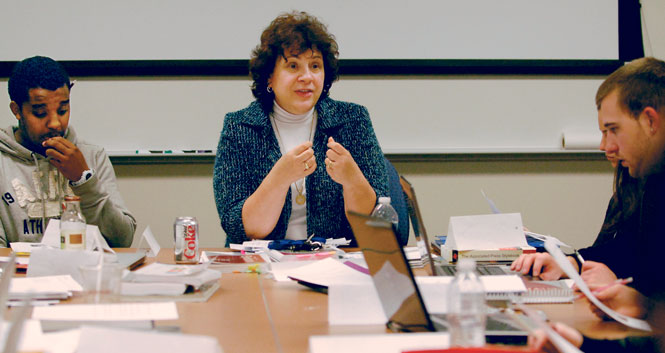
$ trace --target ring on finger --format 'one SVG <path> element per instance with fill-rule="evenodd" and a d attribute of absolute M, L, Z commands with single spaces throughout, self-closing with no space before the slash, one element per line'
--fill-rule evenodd
<path fill-rule="evenodd" d="M 307 162 L 304 162 L 305 170 L 308 170 L 310 167 Z"/>

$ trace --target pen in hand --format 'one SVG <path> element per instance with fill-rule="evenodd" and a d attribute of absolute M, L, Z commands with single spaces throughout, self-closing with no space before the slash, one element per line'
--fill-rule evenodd
<path fill-rule="evenodd" d="M 591 291 L 594 295 L 599 293 L 603 291 L 616 285 L 625 285 L 633 282 L 633 277 L 629 277 L 625 279 L 618 279 L 608 284 L 597 288 L 592 291 Z M 583 295 L 585 294 L 578 294 L 575 298 L 575 300 L 579 299 L 585 296 Z"/>

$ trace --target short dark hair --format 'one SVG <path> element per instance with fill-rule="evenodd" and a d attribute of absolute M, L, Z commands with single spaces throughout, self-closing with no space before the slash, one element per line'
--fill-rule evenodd
<path fill-rule="evenodd" d="M 282 14 L 272 21 L 270 25 L 262 32 L 260 44 L 252 52 L 249 67 L 250 75 L 253 79 L 252 92 L 266 112 L 272 110 L 274 94 L 267 91 L 268 81 L 272 74 L 277 60 L 280 56 L 286 58 L 285 51 L 297 55 L 311 49 L 315 49 L 322 53 L 325 75 L 322 93 L 320 99 L 328 96 L 330 87 L 338 77 L 338 46 L 334 36 L 327 31 L 327 27 L 316 18 L 305 12 L 294 12 Z"/>
<path fill-rule="evenodd" d="M 25 102 L 29 100 L 29 90 L 35 88 L 41 88 L 54 91 L 63 86 L 71 87 L 70 78 L 61 64 L 50 58 L 41 56 L 35 56 L 23 60 L 15 65 L 8 82 L 8 90 L 11 101 L 16 102 L 20 107 Z"/>
<path fill-rule="evenodd" d="M 660 112 L 665 111 L 665 62 L 651 57 L 647 57 L 634 60 L 621 67 L 614 72 L 602 83 L 597 92 L 596 97 L 596 105 L 599 110 L 602 102 L 608 95 L 617 90 L 618 94 L 618 100 L 620 107 L 630 114 L 633 118 L 637 118 L 646 107 L 651 107 Z"/>

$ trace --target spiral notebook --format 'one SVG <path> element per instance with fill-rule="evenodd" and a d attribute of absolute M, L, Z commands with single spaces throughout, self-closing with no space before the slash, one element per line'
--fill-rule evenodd
<path fill-rule="evenodd" d="M 568 280 L 546 281 L 532 281 L 524 279 L 524 281 L 527 291 L 521 295 L 519 300 L 523 303 L 572 303 L 574 300 L 574 292 Z"/>

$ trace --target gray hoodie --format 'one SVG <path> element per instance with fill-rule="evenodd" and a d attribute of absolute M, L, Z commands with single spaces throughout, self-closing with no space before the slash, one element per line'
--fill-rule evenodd
<path fill-rule="evenodd" d="M 117 188 L 115 173 L 108 157 L 103 148 L 78 140 L 74 130 L 70 126 L 65 134 L 65 138 L 75 144 L 83 154 L 89 167 L 95 171 L 93 177 L 80 186 L 71 187 L 68 179 L 64 176 L 41 155 L 24 147 L 16 141 L 13 126 L 0 131 L 0 191 L 2 199 L 0 203 L 0 219 L 2 223 L 0 230 L 0 247 L 8 247 L 11 242 L 40 242 L 48 220 L 52 218 L 59 218 L 62 201 L 65 195 L 78 195 L 81 200 L 81 209 L 87 223 L 97 225 L 111 247 L 127 247 L 131 245 L 136 225 L 136 221 L 125 205 Z"/>

